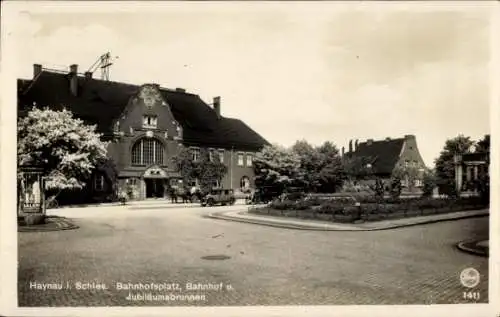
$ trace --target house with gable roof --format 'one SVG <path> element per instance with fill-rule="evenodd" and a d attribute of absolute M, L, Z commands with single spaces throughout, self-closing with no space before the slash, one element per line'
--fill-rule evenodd
<path fill-rule="evenodd" d="M 363 171 L 365 177 L 364 182 L 370 184 L 374 184 L 376 179 L 381 179 L 387 187 L 390 183 L 390 180 L 395 170 L 412 168 L 418 172 L 418 175 L 413 179 L 414 183 L 412 187 L 417 188 L 423 186 L 423 175 L 426 167 L 418 148 L 415 135 L 406 135 L 402 138 L 377 140 L 369 139 L 364 142 L 350 140 L 349 143 L 348 153 L 343 146 L 342 151 L 343 158 L 353 160 L 358 166 L 354 169 L 358 171 Z M 402 179 L 403 190 L 409 188 L 409 178 Z"/>
<path fill-rule="evenodd" d="M 220 97 L 214 97 L 212 108 L 197 95 L 179 88 L 173 89 L 163 88 L 156 84 L 137 85 L 96 79 L 92 77 L 92 73 L 79 74 L 77 65 L 71 65 L 68 72 L 45 69 L 36 63 L 33 68 L 33 79 L 18 79 L 18 116 L 24 116 L 33 106 L 55 110 L 67 109 L 88 124 L 96 125 L 104 140 L 115 140 L 108 146 L 108 154 L 118 167 L 119 187 L 133 186 L 135 198 L 163 197 L 166 186 L 179 184 L 181 176 L 171 159 L 184 147 L 188 147 L 194 160 L 200 159 L 200 149 L 209 149 L 214 159 L 218 159 L 228 167 L 228 173 L 217 186 L 225 188 L 246 189 L 253 187 L 253 175 L 252 159 L 255 153 L 269 143 L 260 135 L 241 120 L 234 118 L 227 118 L 222 115 Z M 95 192 L 104 191 L 108 185 L 103 176 L 98 173 L 94 177 L 92 187 Z"/>

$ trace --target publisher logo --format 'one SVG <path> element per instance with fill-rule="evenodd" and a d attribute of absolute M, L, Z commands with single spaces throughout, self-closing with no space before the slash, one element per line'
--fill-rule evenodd
<path fill-rule="evenodd" d="M 480 280 L 480 275 L 478 271 L 476 269 L 472 268 L 466 268 L 461 272 L 460 276 L 460 280 L 462 285 L 468 288 L 473 288 L 477 286 L 479 284 Z"/>

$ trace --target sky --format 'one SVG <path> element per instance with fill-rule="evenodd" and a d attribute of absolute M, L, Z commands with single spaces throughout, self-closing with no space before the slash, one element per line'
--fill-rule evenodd
<path fill-rule="evenodd" d="M 210 103 L 214 96 L 221 96 L 222 116 L 240 118 L 270 142 L 288 146 L 303 138 L 316 146 L 327 140 L 347 148 L 350 139 L 379 139 L 402 137 L 406 134 L 415 134 L 423 160 L 431 167 L 447 139 L 463 134 L 477 140 L 490 131 L 490 63 L 491 11 L 489 5 L 437 4 L 422 3 L 403 5 L 317 2 L 313 3 L 205 3 L 201 4 L 157 3 L 138 7 L 133 2 L 88 8 L 52 3 L 50 7 L 41 2 L 32 2 L 18 14 L 11 36 L 15 37 L 16 52 L 15 77 L 32 78 L 34 62 L 46 67 L 67 70 L 70 64 L 78 64 L 81 72 L 86 71 L 101 54 L 109 51 L 114 60 L 109 72 L 111 80 L 136 84 L 155 83 L 168 88 L 182 87 Z"/>

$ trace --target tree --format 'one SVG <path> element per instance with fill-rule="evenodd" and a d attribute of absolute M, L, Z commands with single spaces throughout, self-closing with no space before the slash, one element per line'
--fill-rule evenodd
<path fill-rule="evenodd" d="M 318 189 L 321 192 L 335 192 L 342 187 L 345 177 L 342 161 L 338 150 L 334 144 L 330 142 L 326 142 L 316 149 L 318 153 L 319 162 L 317 172 L 315 176 L 315 183 L 319 184 Z"/>
<path fill-rule="evenodd" d="M 372 172 L 371 169 L 371 165 L 373 162 L 373 157 L 357 156 L 353 157 L 344 157 L 342 161 L 343 171 L 344 169 L 345 178 L 350 181 L 356 181 L 365 179 L 371 176 Z"/>
<path fill-rule="evenodd" d="M 447 140 L 444 147 L 439 156 L 435 161 L 435 173 L 437 180 L 437 182 L 440 193 L 453 197 L 457 195 L 455 181 L 455 164 L 454 159 L 455 155 L 462 155 L 468 151 L 473 142 L 470 138 L 460 135 L 452 139 Z"/>
<path fill-rule="evenodd" d="M 300 161 L 299 174 L 302 175 L 303 183 L 303 187 L 308 191 L 315 191 L 319 184 L 317 184 L 314 176 L 317 171 L 319 158 L 318 153 L 314 147 L 305 140 L 301 140 L 296 142 L 292 147 L 291 151 L 298 156 Z"/>
<path fill-rule="evenodd" d="M 397 175 L 393 175 L 391 179 L 391 184 L 390 193 L 392 198 L 395 199 L 399 198 L 401 194 L 402 188 L 401 182 L 401 178 L 396 174 Z"/>
<path fill-rule="evenodd" d="M 302 140 L 303 141 L 297 141 L 292 148 L 292 152 L 299 156 L 300 162 L 300 166 L 299 170 L 300 178 L 304 180 L 304 188 L 309 191 L 330 192 L 334 192 L 342 185 L 344 177 L 342 162 L 338 149 L 330 142 L 326 142 L 318 147 L 314 147 L 306 141 Z"/>
<path fill-rule="evenodd" d="M 83 121 L 73 117 L 72 113 L 66 110 L 58 111 L 33 108 L 26 117 L 18 119 L 18 142 L 17 153 L 19 165 L 31 165 L 43 168 L 44 172 L 46 189 L 80 189 L 84 187 L 92 172 L 98 163 L 106 160 L 107 149 L 107 143 L 100 140 L 102 134 L 96 133 L 96 126 L 85 125 Z"/>
<path fill-rule="evenodd" d="M 375 182 L 375 197 L 379 199 L 383 199 L 384 198 L 385 190 L 383 181 L 379 178 L 377 178 Z"/>
<path fill-rule="evenodd" d="M 489 152 L 490 150 L 490 136 L 491 135 L 487 134 L 482 139 L 477 142 L 477 151 L 480 152 Z"/>
<path fill-rule="evenodd" d="M 480 196 L 484 203 L 489 203 L 490 195 L 490 179 L 489 174 L 490 154 L 490 134 L 484 136 L 484 138 L 477 142 L 477 152 L 483 152 L 487 153 L 486 156 L 486 168 L 484 173 L 480 175 L 480 179 L 478 181 L 478 189 Z"/>
<path fill-rule="evenodd" d="M 408 167 L 401 166 L 397 166 L 393 171 L 393 178 L 394 176 L 402 180 L 406 183 L 407 188 L 409 192 L 413 192 L 415 188 L 415 181 L 421 177 L 421 173 L 418 167 L 416 166 L 406 166 Z"/>
<path fill-rule="evenodd" d="M 301 165 L 300 157 L 291 150 L 277 145 L 267 145 L 260 151 L 256 155 L 253 162 L 255 177 L 255 183 L 257 188 L 266 192 L 273 192 L 273 194 L 278 195 L 282 193 L 288 186 L 294 186 L 298 184 L 303 184 L 304 180 L 301 174 L 300 163 Z"/>
<path fill-rule="evenodd" d="M 194 162 L 191 150 L 187 148 L 182 148 L 178 154 L 172 158 L 173 161 L 177 166 L 185 184 L 191 183 L 198 179 L 200 188 L 203 193 L 209 191 L 213 186 L 216 181 L 221 182 L 223 178 L 227 173 L 228 169 L 226 165 L 220 162 L 220 161 L 213 151 L 213 157 L 212 158 L 209 149 L 201 149 L 199 158 Z"/>
<path fill-rule="evenodd" d="M 435 188 L 437 184 L 436 183 L 436 176 L 435 176 L 433 171 L 431 170 L 425 170 L 423 178 L 423 182 L 422 197 L 432 197 Z"/>

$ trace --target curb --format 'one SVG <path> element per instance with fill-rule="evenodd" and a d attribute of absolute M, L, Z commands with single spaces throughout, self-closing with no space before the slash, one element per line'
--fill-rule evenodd
<path fill-rule="evenodd" d="M 322 228 L 318 226 L 286 224 L 263 220 L 239 218 L 213 213 L 209 213 L 206 217 L 214 219 L 246 223 L 281 228 L 297 230 L 322 231 L 343 231 L 347 232 L 378 231 L 409 227 L 420 225 L 427 224 L 471 218 L 475 218 L 489 216 L 489 214 L 466 215 L 443 219 L 435 219 L 414 223 L 398 225 L 394 225 L 382 227 L 370 228 Z M 338 226 L 342 226 L 344 224 L 337 224 Z"/>
<path fill-rule="evenodd" d="M 471 254 L 480 256 L 485 257 L 489 257 L 489 251 L 485 252 L 485 251 L 480 250 L 467 246 L 468 244 L 480 242 L 478 241 L 465 241 L 457 244 L 457 248 L 461 251 Z"/>
<path fill-rule="evenodd" d="M 57 231 L 72 230 L 80 228 L 66 219 L 67 218 L 50 216 L 46 218 L 48 222 L 44 225 L 22 226 L 18 226 L 18 232 L 44 232 Z M 54 223 L 55 227 L 44 226 L 49 223 Z"/>
<path fill-rule="evenodd" d="M 112 207 L 117 206 L 132 207 L 139 206 L 142 208 L 147 208 L 143 206 L 149 206 L 160 205 L 164 207 L 168 205 L 166 208 L 180 207 L 198 207 L 201 205 L 198 203 L 172 203 L 169 201 L 164 202 L 159 200 L 153 202 L 149 202 L 146 200 L 140 201 L 142 200 L 134 200 L 128 202 L 124 204 L 120 202 L 102 203 L 91 204 L 71 205 L 63 205 L 56 208 L 50 208 L 46 210 L 50 210 L 73 209 L 81 208 L 96 207 Z M 247 205 L 240 202 L 240 204 L 236 203 L 235 205 Z M 235 201 L 238 202 L 238 199 Z M 143 202 L 146 201 L 146 203 Z M 190 205 L 193 204 L 193 206 Z"/>

